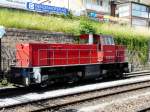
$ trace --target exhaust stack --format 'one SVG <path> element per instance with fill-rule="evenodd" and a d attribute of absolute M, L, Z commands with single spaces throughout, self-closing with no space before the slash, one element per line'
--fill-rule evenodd
<path fill-rule="evenodd" d="M 88 41 L 89 45 L 93 44 L 93 34 L 89 34 L 89 38 Z"/>

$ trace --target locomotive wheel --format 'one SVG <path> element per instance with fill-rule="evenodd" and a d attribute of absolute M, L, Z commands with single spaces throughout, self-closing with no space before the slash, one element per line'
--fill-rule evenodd
<path fill-rule="evenodd" d="M 7 86 L 8 84 L 8 83 L 7 79 L 3 79 L 2 81 L 2 85 Z"/>
<path fill-rule="evenodd" d="M 48 81 L 43 81 L 42 83 L 41 81 L 40 87 L 44 88 L 48 86 Z"/>
<path fill-rule="evenodd" d="M 123 73 L 119 70 L 117 70 L 114 75 L 115 77 L 115 79 L 122 79 L 123 77 Z"/>
<path fill-rule="evenodd" d="M 68 83 L 74 83 L 79 81 L 79 77 L 77 76 L 76 76 L 72 78 L 71 77 Z"/>
<path fill-rule="evenodd" d="M 103 81 L 104 80 L 107 80 L 109 76 L 106 74 L 102 76 Z"/>

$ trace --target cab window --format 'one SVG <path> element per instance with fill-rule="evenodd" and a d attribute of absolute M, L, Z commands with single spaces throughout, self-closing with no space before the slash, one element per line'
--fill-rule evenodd
<path fill-rule="evenodd" d="M 113 38 L 110 36 L 102 36 L 101 39 L 101 44 L 104 45 L 115 45 Z"/>

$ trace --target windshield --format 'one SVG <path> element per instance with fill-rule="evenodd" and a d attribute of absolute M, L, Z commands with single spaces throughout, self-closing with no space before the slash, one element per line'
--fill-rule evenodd
<path fill-rule="evenodd" d="M 115 45 L 113 38 L 114 37 L 108 36 L 102 36 L 101 39 L 101 44 L 106 45 Z"/>

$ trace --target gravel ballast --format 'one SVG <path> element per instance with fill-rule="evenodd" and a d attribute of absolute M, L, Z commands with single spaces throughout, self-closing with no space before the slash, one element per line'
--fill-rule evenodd
<path fill-rule="evenodd" d="M 148 89 L 144 89 L 136 91 L 123 94 L 114 96 L 112 97 L 105 98 L 98 101 L 92 102 L 87 103 L 80 107 L 81 106 L 76 107 L 76 111 L 77 110 L 80 112 L 138 112 L 146 108 L 149 108 L 150 106 L 150 88 L 146 88 Z"/>

